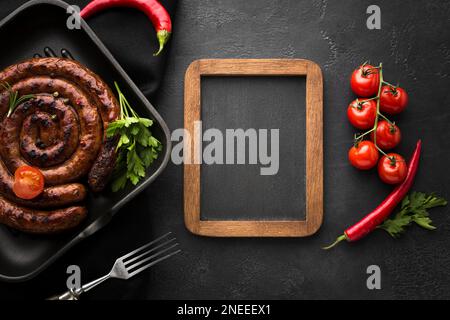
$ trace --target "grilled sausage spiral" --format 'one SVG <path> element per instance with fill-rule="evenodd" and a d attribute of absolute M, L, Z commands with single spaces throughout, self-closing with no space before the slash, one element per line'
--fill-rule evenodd
<path fill-rule="evenodd" d="M 107 138 L 106 129 L 109 123 L 117 119 L 120 111 L 119 104 L 108 86 L 94 73 L 74 60 L 59 58 L 35 58 L 9 67 L 0 73 L 0 82 L 9 84 L 10 89 L 4 88 L 0 90 L 0 223 L 31 233 L 49 233 L 58 232 L 78 225 L 86 215 L 86 209 L 78 204 L 86 197 L 86 187 L 80 183 L 86 176 L 90 190 L 100 192 L 105 186 L 114 167 L 116 159 L 115 149 L 117 144 L 115 138 Z M 43 193 L 33 200 L 26 200 L 16 197 L 12 190 L 14 171 L 24 164 L 39 168 L 45 179 L 45 187 Z M 32 94 L 33 98 L 18 105 L 8 118 L 7 114 L 11 92 L 17 92 L 19 96 Z"/>

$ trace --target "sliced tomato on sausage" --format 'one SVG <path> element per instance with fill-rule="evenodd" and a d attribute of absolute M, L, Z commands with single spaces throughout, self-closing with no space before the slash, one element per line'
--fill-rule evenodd
<path fill-rule="evenodd" d="M 20 166 L 16 171 L 14 177 L 13 191 L 17 197 L 28 200 L 33 199 L 40 195 L 44 189 L 44 177 L 39 169 L 29 166 Z"/>

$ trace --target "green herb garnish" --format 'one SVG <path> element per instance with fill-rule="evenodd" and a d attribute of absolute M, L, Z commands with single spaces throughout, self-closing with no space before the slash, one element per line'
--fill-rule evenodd
<path fill-rule="evenodd" d="M 388 232 L 392 237 L 397 238 L 404 232 L 407 226 L 414 222 L 419 226 L 428 230 L 433 230 L 437 228 L 433 226 L 427 210 L 435 207 L 447 205 L 447 201 L 443 198 L 439 197 L 434 194 L 426 195 L 425 193 L 417 192 L 412 192 L 411 194 L 406 196 L 402 202 L 400 211 L 391 219 L 385 220 L 378 228 L 382 229 Z"/>
<path fill-rule="evenodd" d="M 5 90 L 9 91 L 9 107 L 7 115 L 8 118 L 12 114 L 17 107 L 17 106 L 26 101 L 34 98 L 36 97 L 32 94 L 24 95 L 19 97 L 19 92 L 17 91 L 13 91 L 11 85 L 7 82 L 0 83 L 0 84 Z"/>
<path fill-rule="evenodd" d="M 113 192 L 123 189 L 129 180 L 135 186 L 146 174 L 146 170 L 153 162 L 158 157 L 158 153 L 162 150 L 162 144 L 154 137 L 149 129 L 153 124 L 152 120 L 139 117 L 130 105 L 116 82 L 114 83 L 119 97 L 120 109 L 120 119 L 113 122 L 108 125 L 107 132 L 107 137 L 119 136 L 119 140 L 117 148 L 118 156 L 112 184 L 112 188 Z"/>

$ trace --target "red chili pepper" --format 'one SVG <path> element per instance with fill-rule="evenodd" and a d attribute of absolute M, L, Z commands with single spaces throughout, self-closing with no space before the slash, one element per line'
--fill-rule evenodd
<path fill-rule="evenodd" d="M 394 189 L 384 201 L 373 211 L 356 224 L 349 228 L 331 245 L 323 249 L 331 249 L 340 242 L 344 240 L 351 242 L 356 241 L 366 236 L 385 220 L 406 195 L 410 189 L 412 185 L 418 168 L 421 150 L 421 142 L 420 139 L 417 143 L 416 148 L 409 163 L 407 175 L 404 181 Z"/>
<path fill-rule="evenodd" d="M 170 37 L 172 30 L 172 25 L 170 16 L 166 10 L 159 1 L 155 0 L 93 0 L 82 10 L 80 14 L 82 18 L 86 19 L 93 15 L 94 15 L 101 11 L 115 7 L 128 7 L 137 9 L 146 14 L 151 21 L 157 33 L 157 38 L 159 42 L 159 50 L 154 55 L 156 56 L 160 54 Z"/>

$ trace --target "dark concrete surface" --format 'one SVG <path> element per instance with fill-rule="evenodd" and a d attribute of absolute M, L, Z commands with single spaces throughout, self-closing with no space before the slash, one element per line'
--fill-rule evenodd
<path fill-rule="evenodd" d="M 324 298 L 375 299 L 450 298 L 450 232 L 449 208 L 432 210 L 432 218 L 439 229 L 432 233 L 412 226 L 401 239 L 394 240 L 380 230 L 355 245 L 344 244 L 330 252 L 319 250 L 382 200 L 391 188 L 381 184 L 374 172 L 362 173 L 351 168 L 346 159 L 353 131 L 346 119 L 345 108 L 353 96 L 349 89 L 348 78 L 354 67 L 363 61 L 384 62 L 386 79 L 406 87 L 411 101 L 407 111 L 397 119 L 404 136 L 399 152 L 409 157 L 418 137 L 424 140 L 423 160 L 413 189 L 428 192 L 435 191 L 450 198 L 450 177 L 448 171 L 450 156 L 450 100 L 448 92 L 450 85 L 450 3 L 445 1 L 285 1 L 251 0 L 194 1 L 180 0 L 175 19 L 174 35 L 165 77 L 157 97 L 152 101 L 172 129 L 183 127 L 183 79 L 185 70 L 191 61 L 201 58 L 305 58 L 313 60 L 321 66 L 324 74 L 325 142 L 325 214 L 323 226 L 315 236 L 305 239 L 220 239 L 195 237 L 185 229 L 183 219 L 182 168 L 171 164 L 160 178 L 116 217 L 110 225 L 72 250 L 34 280 L 20 284 L 0 284 L 0 297 L 13 299 L 37 297 L 41 298 L 65 289 L 65 269 L 70 263 L 81 266 L 83 282 L 106 273 L 117 256 L 169 230 L 175 233 L 184 249 L 182 254 L 129 281 L 110 281 L 86 295 L 85 299 L 246 299 L 320 299 Z M 379 4 L 382 12 L 382 29 L 370 31 L 366 27 L 366 7 L 371 4 Z M 366 288 L 366 268 L 373 264 L 380 265 L 382 273 L 382 290 L 370 291 Z M 1 1 L 0 16 L 4 16 L 22 1 Z M 140 17 L 136 22 L 128 20 L 127 29 L 139 24 Z M 136 33 L 149 31 L 136 29 Z M 88 1 L 76 1 L 81 5 Z M 119 20 L 116 32 L 121 28 Z"/>

